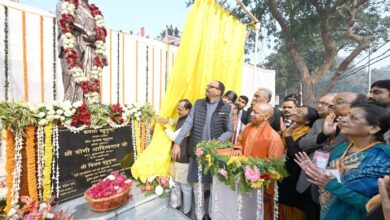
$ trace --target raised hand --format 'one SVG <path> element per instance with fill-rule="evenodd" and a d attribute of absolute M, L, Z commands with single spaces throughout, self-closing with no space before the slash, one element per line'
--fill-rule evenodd
<path fill-rule="evenodd" d="M 324 134 L 330 136 L 328 135 L 332 135 L 336 133 L 337 125 L 338 127 L 338 122 L 335 122 L 335 119 L 336 117 L 334 113 L 331 113 L 325 118 L 322 131 L 323 133 Z"/>
<path fill-rule="evenodd" d="M 306 167 L 316 166 L 311 160 L 305 152 L 299 152 L 295 154 L 295 158 L 294 161 L 300 166 L 303 171 L 304 169 L 305 171 Z"/>
<path fill-rule="evenodd" d="M 325 185 L 330 181 L 336 177 L 333 175 L 328 171 L 324 171 L 319 168 L 318 168 L 315 166 L 307 166 L 304 171 L 309 178 L 308 177 L 308 181 L 320 187 L 320 188 L 324 188 Z"/>

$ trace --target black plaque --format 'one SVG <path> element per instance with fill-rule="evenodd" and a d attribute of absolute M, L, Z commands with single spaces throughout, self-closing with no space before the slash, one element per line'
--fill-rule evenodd
<path fill-rule="evenodd" d="M 120 162 L 124 157 L 133 151 L 131 129 L 130 125 L 125 127 L 116 129 L 110 127 L 106 127 L 99 129 L 87 129 L 75 134 L 64 128 L 59 130 L 59 143 L 60 147 L 59 154 L 60 188 L 60 195 L 57 201 L 62 202 L 81 196 L 85 191 L 99 180 L 104 178 L 114 171 L 120 170 L 123 173 L 129 174 L 131 168 L 122 168 Z"/>

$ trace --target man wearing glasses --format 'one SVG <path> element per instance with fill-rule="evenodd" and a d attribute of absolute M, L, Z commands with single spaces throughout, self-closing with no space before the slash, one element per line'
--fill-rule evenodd
<path fill-rule="evenodd" d="M 214 80 L 209 83 L 206 88 L 206 98 L 197 100 L 182 127 L 180 132 L 175 140 L 175 143 L 172 149 L 172 160 L 176 161 L 181 150 L 180 146 L 187 134 L 190 133 L 188 144 L 188 153 L 190 158 L 190 162 L 188 176 L 188 181 L 194 185 L 195 211 L 198 218 L 209 219 L 211 212 L 211 204 L 209 201 L 209 214 L 210 215 L 205 215 L 204 204 L 201 205 L 201 209 L 199 208 L 198 197 L 198 193 L 200 188 L 198 182 L 198 165 L 196 161 L 195 149 L 197 144 L 202 141 L 206 141 L 216 139 L 220 141 L 227 141 L 232 137 L 233 131 L 233 121 L 231 109 L 231 106 L 223 102 L 222 98 L 225 88 L 222 82 Z M 202 176 L 202 196 L 205 184 L 211 184 L 212 178 L 210 174 Z M 204 198 L 201 200 L 204 202 Z"/>

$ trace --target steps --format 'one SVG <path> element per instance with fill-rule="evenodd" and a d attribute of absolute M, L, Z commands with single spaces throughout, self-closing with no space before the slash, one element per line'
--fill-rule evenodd
<path fill-rule="evenodd" d="M 132 199 L 127 201 L 124 205 L 117 209 L 109 212 L 103 213 L 98 213 L 91 210 L 88 206 L 86 200 L 82 197 L 60 204 L 57 208 L 62 210 L 68 215 L 73 213 L 73 219 L 76 220 L 142 220 L 140 219 L 155 220 L 161 219 L 168 220 L 184 220 L 188 219 L 187 217 L 175 209 L 168 207 L 168 198 L 161 198 L 156 195 L 144 196 L 139 187 L 134 186 L 134 188 L 130 191 L 133 195 Z"/>

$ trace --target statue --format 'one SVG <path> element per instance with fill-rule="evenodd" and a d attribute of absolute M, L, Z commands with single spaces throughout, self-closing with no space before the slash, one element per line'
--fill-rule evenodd
<path fill-rule="evenodd" d="M 78 101 L 82 101 L 90 103 L 100 103 L 100 79 L 103 67 L 107 65 L 107 60 L 105 56 L 105 38 L 107 34 L 104 24 L 103 17 L 99 9 L 93 4 L 89 5 L 88 0 L 62 0 L 58 2 L 56 13 L 58 22 L 59 32 L 58 38 L 59 56 L 61 60 L 63 84 L 64 88 L 64 100 L 69 100 L 73 102 Z"/>

